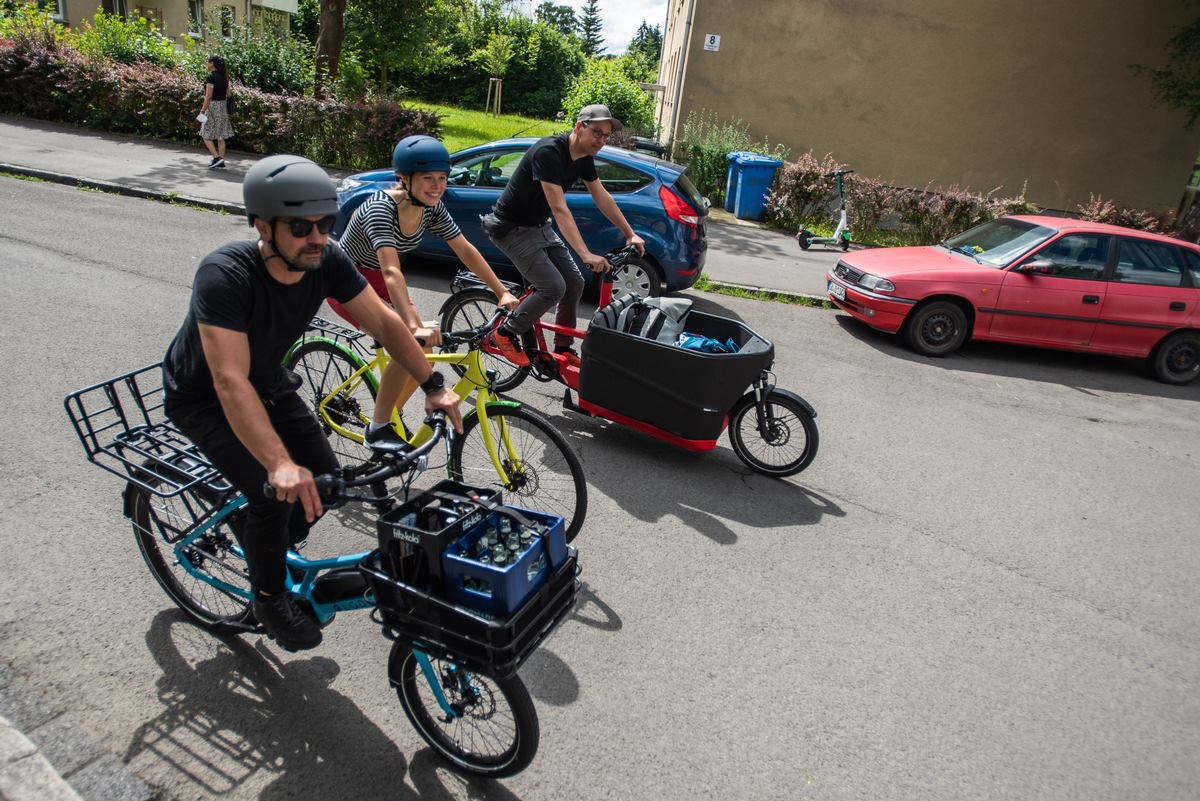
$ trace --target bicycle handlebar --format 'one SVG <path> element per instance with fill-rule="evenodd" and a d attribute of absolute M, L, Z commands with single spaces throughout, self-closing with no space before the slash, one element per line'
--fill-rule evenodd
<path fill-rule="evenodd" d="M 387 455 L 385 463 L 365 475 L 355 475 L 364 465 L 346 466 L 333 473 L 314 476 L 314 482 L 323 501 L 356 501 L 371 502 L 382 498 L 347 491 L 356 488 L 376 484 L 404 473 L 416 465 L 418 461 L 429 453 L 440 439 L 448 435 L 444 412 L 434 412 L 423 421 L 432 428 L 432 434 L 429 440 L 422 445 L 407 451 Z M 274 499 L 276 495 L 275 488 L 266 482 L 262 490 L 268 499 Z"/>

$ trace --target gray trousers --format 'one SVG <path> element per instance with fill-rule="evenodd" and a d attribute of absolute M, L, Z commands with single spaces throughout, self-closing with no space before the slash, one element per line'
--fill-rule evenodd
<path fill-rule="evenodd" d="M 566 245 L 553 229 L 549 220 L 541 226 L 517 228 L 505 236 L 493 241 L 511 260 L 534 290 L 514 311 L 505 325 L 514 333 L 521 334 L 530 329 L 541 316 L 557 304 L 555 323 L 560 326 L 573 328 L 577 327 L 576 309 L 584 286 L 584 279 L 578 266 Z M 555 334 L 553 343 L 555 347 L 571 346 L 573 337 Z"/>

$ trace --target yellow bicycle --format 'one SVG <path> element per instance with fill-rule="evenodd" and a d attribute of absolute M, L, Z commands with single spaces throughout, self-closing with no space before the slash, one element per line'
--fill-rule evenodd
<path fill-rule="evenodd" d="M 573 540 L 582 526 L 587 511 L 587 488 L 580 459 L 562 434 L 539 412 L 494 393 L 495 372 L 484 369 L 482 343 L 496 319 L 470 330 L 442 333 L 443 348 L 466 346 L 465 352 L 426 354 L 431 362 L 451 365 L 459 377 L 453 388 L 465 405 L 463 434 L 452 441 L 447 466 L 448 476 L 467 485 L 503 489 L 508 504 L 565 518 L 567 541 Z M 291 347 L 283 363 L 302 378 L 305 393 L 325 428 L 336 454 L 345 465 L 362 462 L 365 454 L 364 437 L 374 406 L 380 375 L 389 358 L 379 343 L 364 344 L 365 334 L 317 317 L 310 324 L 309 332 Z M 414 448 L 423 445 L 434 433 L 426 424 L 409 433 L 394 410 L 392 422 Z"/>

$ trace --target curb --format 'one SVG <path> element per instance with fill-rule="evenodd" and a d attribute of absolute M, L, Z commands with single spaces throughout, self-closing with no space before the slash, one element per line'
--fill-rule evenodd
<path fill-rule="evenodd" d="M 767 300 L 776 300 L 801 304 L 822 304 L 828 301 L 827 296 L 792 292 L 730 282 L 714 280 L 705 276 L 708 285 L 719 290 L 724 289 L 754 293 L 762 296 Z"/>
<path fill-rule="evenodd" d="M 245 216 L 244 205 L 201 198 L 175 193 L 170 193 L 141 189 L 120 184 L 58 173 L 5 163 L 0 163 L 0 172 L 44 180 L 49 182 L 72 186 L 78 186 L 110 193 L 174 204 L 185 204 L 228 213 Z"/>
<path fill-rule="evenodd" d="M 103 750 L 85 731 L 64 716 L 62 710 L 14 675 L 11 666 L 0 662 L 0 798 L 4 801 L 152 801 L 155 795 L 150 786 L 133 775 L 119 759 Z"/>

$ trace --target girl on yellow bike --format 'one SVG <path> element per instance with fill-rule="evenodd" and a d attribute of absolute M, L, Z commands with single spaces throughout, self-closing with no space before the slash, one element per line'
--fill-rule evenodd
<path fill-rule="evenodd" d="M 391 303 L 416 337 L 424 341 L 427 353 L 441 342 L 437 328 L 426 325 L 412 303 L 401 268 L 401 256 L 417 247 L 426 228 L 442 237 L 465 265 L 494 292 L 498 305 L 512 310 L 520 301 L 507 291 L 478 251 L 465 237 L 440 200 L 446 189 L 450 164 L 449 153 L 442 143 L 430 136 L 414 135 L 403 138 L 394 148 L 393 165 L 399 187 L 374 193 L 356 209 L 348 223 L 340 243 L 378 294 Z M 403 405 L 418 384 L 393 360 L 384 370 L 380 381 L 373 418 L 365 435 L 367 442 L 376 446 L 394 444 L 398 449 L 404 442 L 389 423 L 392 409 Z M 355 325 L 355 321 L 342 308 L 330 302 L 335 311 Z"/>

